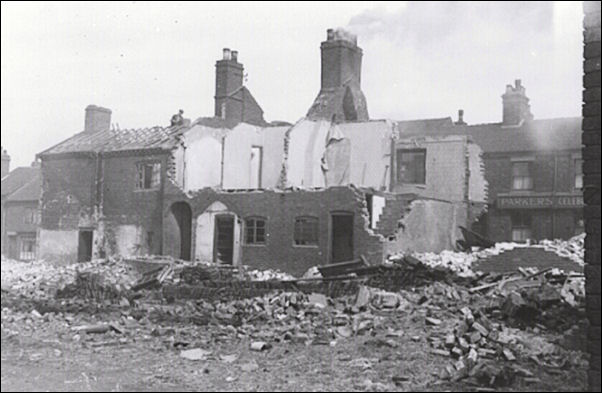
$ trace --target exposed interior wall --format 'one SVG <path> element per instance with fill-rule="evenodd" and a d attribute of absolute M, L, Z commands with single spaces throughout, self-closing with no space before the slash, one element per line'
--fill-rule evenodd
<path fill-rule="evenodd" d="M 372 204 L 371 209 L 372 213 L 371 218 L 371 228 L 376 228 L 380 218 L 382 212 L 386 203 L 386 198 L 382 196 L 376 195 L 372 195 Z"/>
<path fill-rule="evenodd" d="M 222 140 L 229 130 L 209 127 L 199 125 L 195 125 L 183 135 L 181 137 L 181 144 L 173 154 L 177 157 L 181 157 L 181 161 L 176 163 L 176 173 L 182 173 L 181 180 L 178 184 L 184 184 L 184 190 L 187 191 L 199 189 L 206 187 L 216 187 L 220 186 L 222 175 L 221 171 L 222 155 Z"/>
<path fill-rule="evenodd" d="M 473 202 L 487 202 L 488 183 L 485 177 L 485 166 L 482 156 L 482 150 L 476 143 L 468 143 L 469 165 L 470 174 L 469 181 L 469 200 Z"/>
<path fill-rule="evenodd" d="M 271 127 L 263 128 L 244 123 L 240 123 L 225 136 L 224 148 L 223 189 L 246 189 L 255 188 L 252 179 L 255 175 L 251 163 L 251 151 L 254 146 L 261 147 L 261 183 L 259 188 L 273 188 L 277 185 L 283 158 L 284 136 L 289 127 Z"/>
<path fill-rule="evenodd" d="M 57 230 L 39 229 L 39 249 L 40 251 L 39 258 L 50 262 L 64 264 L 76 263 L 78 255 L 78 240 L 79 230 Z"/>
<path fill-rule="evenodd" d="M 396 184 L 393 188 L 394 192 L 405 193 L 414 193 L 422 197 L 438 199 L 455 202 L 465 200 L 466 173 L 465 146 L 467 142 L 466 137 L 457 137 L 453 136 L 443 138 L 421 137 L 410 138 L 399 140 L 396 144 L 396 149 L 413 149 L 422 148 L 426 149 L 426 173 L 425 184 Z M 393 164 L 395 168 L 396 163 L 394 158 Z"/>
<path fill-rule="evenodd" d="M 287 185 L 291 186 L 308 188 L 325 186 L 324 178 L 321 166 L 321 160 L 324 155 L 326 144 L 326 140 L 331 123 L 329 121 L 321 120 L 316 121 L 302 120 L 293 126 L 289 133 L 287 165 Z"/>
<path fill-rule="evenodd" d="M 390 170 L 390 155 L 391 151 L 390 146 L 393 126 L 385 121 L 375 121 L 364 123 L 345 123 L 340 125 L 343 133 L 351 142 L 350 167 L 350 175 L 349 180 L 351 184 L 363 187 L 371 187 L 378 190 L 387 188 L 389 184 Z"/>
<path fill-rule="evenodd" d="M 465 203 L 452 203 L 436 200 L 418 199 L 411 203 L 409 212 L 402 220 L 403 227 L 397 232 L 395 240 L 387 242 L 386 247 L 387 253 L 392 254 L 399 252 L 438 252 L 448 249 L 454 249 L 457 240 L 461 239 L 462 235 L 458 227 L 460 225 L 465 225 L 468 213 Z"/>

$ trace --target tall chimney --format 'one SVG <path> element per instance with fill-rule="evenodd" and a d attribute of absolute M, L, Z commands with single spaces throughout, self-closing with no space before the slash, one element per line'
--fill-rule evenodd
<path fill-rule="evenodd" d="M 238 51 L 232 51 L 228 48 L 223 48 L 223 59 L 216 61 L 216 83 L 215 104 L 215 116 L 225 118 L 230 113 L 239 112 L 239 110 L 235 111 L 231 108 L 228 108 L 231 100 L 227 100 L 230 95 L 242 87 L 243 81 L 243 65 L 238 62 Z"/>
<path fill-rule="evenodd" d="M 529 99 L 526 95 L 524 85 L 523 87 L 520 79 L 516 79 L 514 87 L 510 84 L 506 86 L 506 92 L 502 95 L 503 105 L 503 125 L 511 126 L 520 124 L 524 121 L 532 120 L 533 116 L 530 110 Z"/>
<path fill-rule="evenodd" d="M 320 119 L 331 120 L 333 113 L 339 121 L 364 121 L 369 119 L 365 97 L 361 89 L 361 72 L 362 50 L 357 44 L 357 36 L 342 29 L 327 29 L 327 39 L 321 43 L 321 86 L 320 91 L 312 106 L 308 112 L 307 117 L 311 119 Z"/>
<path fill-rule="evenodd" d="M 10 162 L 11 158 L 3 147 L 0 147 L 2 153 L 1 160 L 1 175 L 0 177 L 3 178 L 10 172 Z"/>
<path fill-rule="evenodd" d="M 94 133 L 96 132 L 110 129 L 111 119 L 111 110 L 106 108 L 101 107 L 94 105 L 88 105 L 85 110 L 85 125 L 84 132 L 89 133 Z"/>
<path fill-rule="evenodd" d="M 351 82 L 355 82 L 359 87 L 361 84 L 361 71 L 362 49 L 357 46 L 357 37 L 347 31 L 340 29 L 335 30 L 327 29 L 327 40 L 321 43 L 321 90 L 340 87 Z"/>

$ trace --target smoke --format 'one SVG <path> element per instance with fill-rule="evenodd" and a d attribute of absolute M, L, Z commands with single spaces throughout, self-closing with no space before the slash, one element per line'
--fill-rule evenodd
<path fill-rule="evenodd" d="M 366 40 L 381 38 L 394 41 L 399 44 L 422 45 L 444 42 L 457 35 L 466 35 L 482 32 L 486 34 L 490 31 L 503 31 L 505 35 L 511 35 L 517 38 L 522 34 L 550 34 L 553 21 L 553 2 L 409 2 L 398 8 L 375 7 L 367 10 L 351 18 L 346 28 Z"/>
<path fill-rule="evenodd" d="M 501 121 L 501 95 L 506 84 L 521 78 L 531 99 L 533 111 L 539 118 L 577 115 L 579 99 L 581 21 L 566 9 L 552 2 L 409 2 L 397 8 L 373 7 L 351 17 L 345 28 L 358 36 L 358 45 L 364 49 L 362 86 L 370 106 L 372 117 L 390 117 L 399 119 L 454 116 L 459 108 L 465 109 L 468 123 Z M 562 14 L 569 27 L 559 36 L 557 30 L 558 13 Z"/>

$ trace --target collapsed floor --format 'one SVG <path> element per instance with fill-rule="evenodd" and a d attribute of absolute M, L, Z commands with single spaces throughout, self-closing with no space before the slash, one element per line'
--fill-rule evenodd
<path fill-rule="evenodd" d="M 441 389 L 584 389 L 587 364 L 584 345 L 587 322 L 584 311 L 583 276 L 554 269 L 537 270 L 528 266 L 507 274 L 473 272 L 468 261 L 475 253 L 445 253 L 421 257 L 397 256 L 380 266 L 355 266 L 341 274 L 324 271 L 324 278 L 317 274 L 300 279 L 275 271 L 263 271 L 165 259 L 127 260 L 100 260 L 85 264 L 56 267 L 39 262 L 28 264 L 2 260 L 2 334 L 3 362 L 5 343 L 39 335 L 70 344 L 70 348 L 106 351 L 110 348 L 152 344 L 152 348 L 180 357 L 182 362 L 197 362 L 236 366 L 241 374 L 254 373 L 272 352 L 287 356 L 321 346 L 335 350 L 338 364 L 356 372 L 352 390 Z M 422 366 L 412 369 L 394 366 L 395 362 L 405 361 L 410 348 L 418 352 Z M 565 244 L 554 244 L 557 252 L 571 252 L 574 261 L 579 262 L 579 238 Z M 229 375 L 224 382 L 235 383 L 237 376 Z M 563 381 L 565 385 L 549 386 L 550 381 Z M 382 367 L 386 364 L 393 369 L 383 374 Z M 496 254 L 491 249 L 480 254 Z"/>

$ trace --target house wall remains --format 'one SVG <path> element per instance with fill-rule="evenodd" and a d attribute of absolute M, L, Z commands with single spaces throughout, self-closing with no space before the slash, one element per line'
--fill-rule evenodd
<path fill-rule="evenodd" d="M 363 255 L 372 263 L 380 263 L 383 259 L 383 246 L 384 238 L 369 229 L 369 220 L 364 191 L 349 187 L 335 187 L 319 190 L 227 192 L 210 189 L 200 190 L 187 196 L 172 185 L 168 189 L 163 210 L 164 216 L 164 252 L 177 256 L 179 239 L 172 239 L 170 234 L 177 233 L 177 227 L 170 211 L 172 204 L 179 202 L 186 202 L 192 207 L 192 223 L 193 255 L 203 259 L 213 256 L 213 227 L 211 217 L 218 213 L 231 213 L 239 223 L 240 239 L 240 253 L 239 262 L 260 269 L 269 268 L 282 270 L 295 274 L 302 274 L 310 267 L 331 262 L 331 213 L 344 211 L 353 214 L 353 257 L 358 258 Z M 314 246 L 295 246 L 293 238 L 295 217 L 310 216 L 318 218 L 318 244 Z M 244 220 L 250 217 L 262 217 L 266 219 L 266 245 L 254 245 L 244 244 Z"/>

